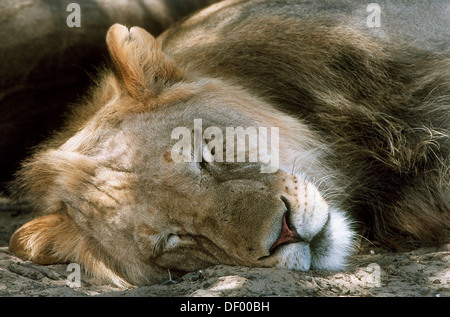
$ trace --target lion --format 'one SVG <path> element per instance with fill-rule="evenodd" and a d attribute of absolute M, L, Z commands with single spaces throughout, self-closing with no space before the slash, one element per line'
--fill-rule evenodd
<path fill-rule="evenodd" d="M 23 165 L 11 187 L 16 196 L 27 200 L 41 215 L 20 227 L 10 238 L 10 249 L 22 258 L 42 264 L 77 262 L 93 275 L 121 286 L 154 284 L 167 280 L 169 271 L 173 277 L 217 264 L 284 268 L 294 270 L 344 270 L 360 235 L 394 246 L 407 241 L 437 241 L 445 235 L 450 224 L 449 199 L 450 51 L 445 47 L 431 51 L 370 35 L 366 29 L 314 10 L 305 12 L 302 1 L 272 0 L 239 1 L 227 0 L 211 6 L 172 27 L 156 39 L 142 28 L 114 24 L 105 37 L 112 63 L 102 71 L 88 96 L 76 106 L 64 129 L 40 146 Z M 277 164 L 263 171 L 271 162 L 261 156 L 250 160 L 254 147 L 265 147 Z M 228 134 L 230 126 L 244 131 L 245 148 L 233 142 L 239 135 Z M 244 160 L 237 159 L 238 153 L 244 153 Z M 258 140 L 250 134 L 259 131 Z"/>

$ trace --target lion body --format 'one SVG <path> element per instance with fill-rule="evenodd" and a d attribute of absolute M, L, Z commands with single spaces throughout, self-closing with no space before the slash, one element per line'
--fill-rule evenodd
<path fill-rule="evenodd" d="M 275 266 L 302 270 L 343 268 L 352 248 L 357 230 L 365 230 L 370 237 L 392 245 L 400 243 L 409 237 L 422 241 L 435 241 L 445 235 L 450 223 L 449 200 L 450 132 L 450 52 L 445 46 L 433 51 L 397 44 L 366 31 L 352 21 L 345 23 L 322 12 L 304 12 L 302 1 L 225 1 L 212 6 L 171 28 L 156 40 L 142 29 L 113 26 L 107 34 L 108 47 L 114 64 L 113 71 L 105 71 L 90 96 L 74 112 L 66 128 L 46 143 L 24 164 L 14 188 L 45 215 L 23 226 L 12 236 L 10 246 L 18 254 L 40 263 L 78 261 L 95 274 L 120 284 L 145 284 L 157 281 L 166 275 L 166 269 L 183 272 L 219 263 L 255 266 Z M 178 127 L 191 127 L 194 119 L 203 119 L 204 127 L 279 127 L 279 170 L 270 174 L 260 174 L 259 163 L 175 163 L 170 159 L 171 131 Z"/>

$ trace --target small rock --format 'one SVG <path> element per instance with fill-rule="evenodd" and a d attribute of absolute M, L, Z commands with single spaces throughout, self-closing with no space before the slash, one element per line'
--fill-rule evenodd
<path fill-rule="evenodd" d="M 44 276 L 43 274 L 36 270 L 21 265 L 17 263 L 12 262 L 8 265 L 8 269 L 12 272 L 22 276 L 28 278 L 35 280 L 39 280 L 43 278 Z"/>
<path fill-rule="evenodd" d="M 435 279 L 433 282 L 433 284 L 441 284 L 441 281 L 439 279 Z"/>

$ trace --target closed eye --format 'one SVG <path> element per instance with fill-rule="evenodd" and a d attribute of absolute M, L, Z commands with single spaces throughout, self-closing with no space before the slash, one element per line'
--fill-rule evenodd
<path fill-rule="evenodd" d="M 159 234 L 161 235 L 154 236 L 150 236 L 149 239 L 153 241 L 153 244 L 151 249 L 150 252 L 152 258 L 156 258 L 160 256 L 163 252 L 174 248 L 179 244 L 181 240 L 179 236 L 175 234 Z"/>
<path fill-rule="evenodd" d="M 209 150 L 207 143 L 206 145 L 204 139 L 202 143 L 202 148 L 201 157 L 197 158 L 193 150 L 191 154 L 193 159 L 199 169 L 201 170 L 206 169 L 209 163 L 214 161 L 214 152 L 214 147 L 211 152 L 210 148 Z M 198 153 L 197 156 L 201 156 Z"/>
<path fill-rule="evenodd" d="M 174 234 L 170 234 L 165 242 L 164 248 L 166 249 L 170 249 L 173 248 L 180 243 L 181 240 L 179 236 Z"/>
<path fill-rule="evenodd" d="M 202 160 L 202 161 L 197 163 L 200 170 L 202 170 L 206 169 L 207 165 L 207 162 L 206 162 Z"/>
<path fill-rule="evenodd" d="M 149 240 L 151 240 L 153 242 L 150 251 L 150 256 L 153 258 L 160 256 L 164 249 L 167 241 L 170 236 L 169 237 L 166 235 L 158 235 L 154 236 L 149 236 Z"/>

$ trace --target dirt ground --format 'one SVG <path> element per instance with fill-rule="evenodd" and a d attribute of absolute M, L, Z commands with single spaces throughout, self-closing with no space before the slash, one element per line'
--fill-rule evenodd
<path fill-rule="evenodd" d="M 284 296 L 365 296 L 450 297 L 450 237 L 440 247 L 423 247 L 398 254 L 366 242 L 361 246 L 345 272 L 329 272 L 319 271 L 297 272 L 280 269 L 268 269 L 224 266 L 220 265 L 189 273 L 179 280 L 151 286 L 123 289 L 97 281 L 81 272 L 80 287 L 70 287 L 66 284 L 71 281 L 70 274 L 74 271 L 68 270 L 68 265 L 60 265 L 40 266 L 20 259 L 9 252 L 7 247 L 9 238 L 13 231 L 33 216 L 25 212 L 2 210 L 0 214 L 0 296 L 64 297 L 73 296 L 115 296 L 119 297 L 132 296 L 141 297 L 145 296 L 238 297 Z"/>

